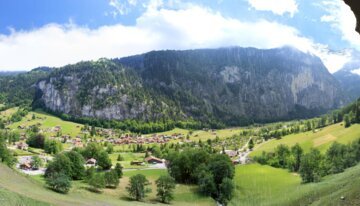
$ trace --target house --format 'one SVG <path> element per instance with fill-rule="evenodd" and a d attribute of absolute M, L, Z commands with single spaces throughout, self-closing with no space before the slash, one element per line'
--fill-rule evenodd
<path fill-rule="evenodd" d="M 232 162 L 235 166 L 236 165 L 241 163 L 240 160 L 236 159 L 238 160 L 232 160 Z"/>
<path fill-rule="evenodd" d="M 31 170 L 32 168 L 31 164 L 29 162 L 25 162 L 21 164 L 20 165 L 20 169 L 25 170 Z"/>
<path fill-rule="evenodd" d="M 95 166 L 97 161 L 96 159 L 92 158 L 91 158 L 86 161 L 86 165 L 92 167 L 90 166 Z"/>
<path fill-rule="evenodd" d="M 22 125 L 20 125 L 19 124 L 18 129 L 26 129 L 26 126 Z"/>
<path fill-rule="evenodd" d="M 27 150 L 28 148 L 28 144 L 24 142 L 21 142 L 17 143 L 17 149 L 23 150 Z"/>
<path fill-rule="evenodd" d="M 145 161 L 150 164 L 159 164 L 164 163 L 164 160 L 151 156 L 150 156 L 146 158 L 145 157 Z"/>
<path fill-rule="evenodd" d="M 225 150 L 225 153 L 231 158 L 236 157 L 238 155 L 237 151 L 231 150 Z"/>

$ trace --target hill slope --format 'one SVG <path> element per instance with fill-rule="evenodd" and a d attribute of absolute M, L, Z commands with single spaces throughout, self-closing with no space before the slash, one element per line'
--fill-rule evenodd
<path fill-rule="evenodd" d="M 341 122 L 338 124 L 332 125 L 321 129 L 321 130 L 315 132 L 315 133 L 311 131 L 303 133 L 295 134 L 288 135 L 283 137 L 279 140 L 273 139 L 257 146 L 255 148 L 251 155 L 252 156 L 260 155 L 263 151 L 269 152 L 274 150 L 278 145 L 283 144 L 290 146 L 292 146 L 298 143 L 308 152 L 313 146 L 321 150 L 319 151 L 325 152 L 328 147 L 335 141 L 341 143 L 346 144 L 359 138 L 360 138 L 360 124 L 355 124 L 348 128 L 344 128 Z"/>
<path fill-rule="evenodd" d="M 82 62 L 75 65 L 70 65 L 52 72 L 48 78 L 38 83 L 39 92 L 36 98 L 37 102 L 50 110 L 64 113 L 80 117 L 89 117 L 122 120 L 126 119 L 157 120 L 165 118 L 178 119 L 194 118 L 201 121 L 207 122 L 212 120 L 230 125 L 238 125 L 250 123 L 254 121 L 261 122 L 312 116 L 343 105 L 343 98 L 338 83 L 327 70 L 319 58 L 301 52 L 291 48 L 286 47 L 278 49 L 262 50 L 251 48 L 232 48 L 177 51 L 158 51 L 111 61 L 102 59 L 96 62 Z"/>
<path fill-rule="evenodd" d="M 301 178 L 297 175 L 290 173 L 286 170 L 274 168 L 269 166 L 264 166 L 256 164 L 249 164 L 251 165 L 237 166 L 235 178 L 236 182 L 236 187 L 234 199 L 231 201 L 230 205 L 244 206 L 253 205 L 270 206 L 275 205 L 279 206 L 283 205 L 292 206 L 304 205 L 351 206 L 360 205 L 360 200 L 359 190 L 360 186 L 360 165 L 348 169 L 342 173 L 325 177 L 320 183 L 301 184 Z M 345 200 L 341 200 L 341 196 L 345 196 Z"/>

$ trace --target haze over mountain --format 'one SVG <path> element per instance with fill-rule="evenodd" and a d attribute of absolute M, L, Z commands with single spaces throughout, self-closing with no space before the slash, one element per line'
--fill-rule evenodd
<path fill-rule="evenodd" d="M 350 96 L 351 100 L 354 100 L 360 97 L 360 52 L 353 50 L 352 51 L 352 56 L 351 61 L 344 65 L 344 67 L 334 74 L 335 78 L 339 81 L 344 89 L 348 94 Z"/>

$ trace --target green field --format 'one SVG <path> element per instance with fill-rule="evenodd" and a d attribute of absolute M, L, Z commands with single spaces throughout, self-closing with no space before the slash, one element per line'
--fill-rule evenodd
<path fill-rule="evenodd" d="M 269 166 L 264 166 L 257 164 L 249 164 L 251 165 L 237 166 L 236 170 L 235 180 L 236 184 L 236 188 L 234 197 L 230 205 L 243 206 L 250 206 L 255 205 L 260 206 L 281 205 L 285 205 L 289 206 L 294 205 L 360 205 L 360 165 L 349 169 L 342 173 L 325 177 L 320 183 L 301 184 L 301 178 L 296 174 L 290 173 L 282 169 L 273 168 Z M 341 196 L 345 196 L 345 200 L 341 200 Z"/>
<path fill-rule="evenodd" d="M 14 123 L 9 126 L 10 129 L 17 129 L 19 125 L 28 126 L 35 125 L 39 123 L 41 124 L 40 128 L 45 131 L 47 130 L 45 129 L 50 129 L 56 126 L 61 126 L 61 131 L 63 135 L 69 135 L 73 137 L 75 137 L 80 134 L 82 125 L 73 122 L 65 121 L 59 118 L 52 115 L 50 115 L 41 111 L 34 111 L 36 112 L 31 112 L 19 122 Z M 54 136 L 57 134 L 54 132 L 46 132 L 44 133 L 48 136 Z M 32 116 L 34 114 L 36 118 L 33 121 Z"/>
<path fill-rule="evenodd" d="M 120 179 L 120 186 L 116 189 L 106 189 L 100 194 L 94 193 L 87 190 L 88 185 L 82 181 L 77 181 L 73 182 L 73 186 L 69 194 L 65 195 L 59 194 L 47 189 L 44 185 L 44 181 L 43 177 L 39 176 L 26 177 L 1 164 L 0 165 L 0 188 L 13 193 L 18 200 L 23 200 L 25 201 L 18 205 L 32 205 L 31 200 L 27 200 L 29 198 L 48 203 L 52 205 L 123 205 L 150 205 L 159 204 L 155 199 L 156 192 L 155 181 L 159 176 L 166 173 L 166 170 L 137 170 L 124 172 L 124 177 Z M 171 204 L 180 206 L 193 205 L 200 206 L 215 205 L 215 202 L 211 198 L 199 196 L 196 192 L 196 186 L 186 185 L 177 185 L 175 191 L 175 199 Z M 129 181 L 129 177 L 138 173 L 142 173 L 150 180 L 152 191 L 145 200 L 145 202 L 138 202 L 130 200 L 125 189 Z M 0 199 L 1 197 L 1 191 L 0 189 Z"/>
<path fill-rule="evenodd" d="M 9 117 L 16 112 L 18 108 L 16 107 L 12 108 L 11 108 L 4 111 L 0 112 L 0 119 L 5 119 Z"/>
<path fill-rule="evenodd" d="M 113 165 L 116 165 L 116 163 L 120 163 L 124 168 L 129 169 L 136 169 L 145 168 L 148 166 L 144 165 L 145 166 L 130 165 L 131 161 L 144 161 L 145 153 L 135 153 L 127 152 L 125 153 L 114 153 L 109 155 Z M 117 161 L 117 158 L 119 154 L 124 158 L 124 161 Z"/>
<path fill-rule="evenodd" d="M 50 204 L 34 200 L 30 198 L 25 197 L 13 192 L 11 192 L 2 188 L 0 188 L 0 205 L 5 206 L 23 205 L 30 206 L 46 206 Z"/>
<path fill-rule="evenodd" d="M 321 150 L 319 151 L 325 152 L 330 145 L 335 141 L 345 144 L 357 139 L 360 138 L 360 124 L 355 124 L 348 128 L 344 128 L 343 124 L 336 124 L 321 129 L 321 130 L 314 132 L 311 131 L 303 133 L 288 135 L 279 140 L 273 139 L 260 145 L 256 146 L 254 150 L 251 154 L 251 156 L 255 156 L 259 155 L 264 151 L 268 152 L 273 151 L 275 147 L 281 144 L 285 144 L 289 146 L 295 145 L 298 142 L 305 151 L 309 151 L 313 146 Z"/>
<path fill-rule="evenodd" d="M 222 138 L 230 137 L 234 135 L 237 135 L 244 129 L 240 128 L 229 128 L 227 129 L 222 129 L 211 131 L 197 130 L 193 131 L 191 135 L 190 136 L 190 140 L 195 141 L 196 141 L 200 140 L 205 141 L 208 139 L 215 139 L 216 135 L 217 136 L 221 139 Z M 176 128 L 174 129 L 169 131 L 157 133 L 159 135 L 164 135 L 181 134 L 185 136 L 186 137 L 190 132 L 190 130 L 178 128 Z M 154 134 L 150 134 L 149 136 L 153 135 Z"/>

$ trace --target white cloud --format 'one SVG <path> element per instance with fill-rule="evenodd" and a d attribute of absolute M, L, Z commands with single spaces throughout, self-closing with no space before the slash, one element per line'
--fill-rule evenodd
<path fill-rule="evenodd" d="M 106 14 L 111 14 L 115 18 L 119 15 L 124 15 L 128 14 L 131 10 L 132 7 L 137 6 L 138 2 L 138 0 L 110 0 L 109 3 L 109 5 L 116 9 L 110 12 L 106 12 Z"/>
<path fill-rule="evenodd" d="M 293 46 L 301 50 L 313 53 L 321 57 L 332 73 L 341 66 L 334 63 L 342 64 L 340 60 L 344 59 L 344 55 L 329 52 L 326 46 L 315 43 L 311 40 L 302 36 L 295 28 L 277 23 L 264 20 L 253 22 L 247 22 L 225 17 L 208 9 L 193 5 L 183 9 L 174 10 L 161 8 L 158 3 L 148 7 L 147 11 L 138 18 L 134 26 L 125 26 L 120 24 L 111 26 L 104 26 L 97 29 L 91 29 L 72 24 L 64 25 L 52 24 L 30 31 L 14 31 L 9 35 L 0 35 L 0 69 L 29 69 L 39 66 L 59 66 L 84 60 L 92 60 L 104 57 L 112 58 L 138 54 L 152 50 L 169 49 L 179 49 L 212 48 L 230 46 L 235 46 L 265 48 L 272 48 L 287 45 Z"/>
<path fill-rule="evenodd" d="M 322 2 L 322 5 L 325 10 L 328 14 L 321 17 L 321 22 L 326 22 L 331 24 L 333 28 L 342 33 L 342 39 L 348 42 L 353 46 L 359 49 L 360 49 L 360 39 L 359 35 L 355 30 L 356 23 L 356 19 L 354 15 L 349 6 L 346 5 L 343 1 L 337 0 L 327 0 Z"/>
<path fill-rule="evenodd" d="M 291 17 L 297 12 L 298 12 L 298 4 L 297 6 L 296 0 L 278 0 L 274 1 L 268 0 L 248 0 L 248 1 L 252 8 L 262 11 L 270 11 L 277 15 L 284 15 L 285 13 L 289 13 Z"/>
<path fill-rule="evenodd" d="M 359 69 L 353 70 L 350 72 L 354 74 L 360 75 L 360 67 Z"/>

